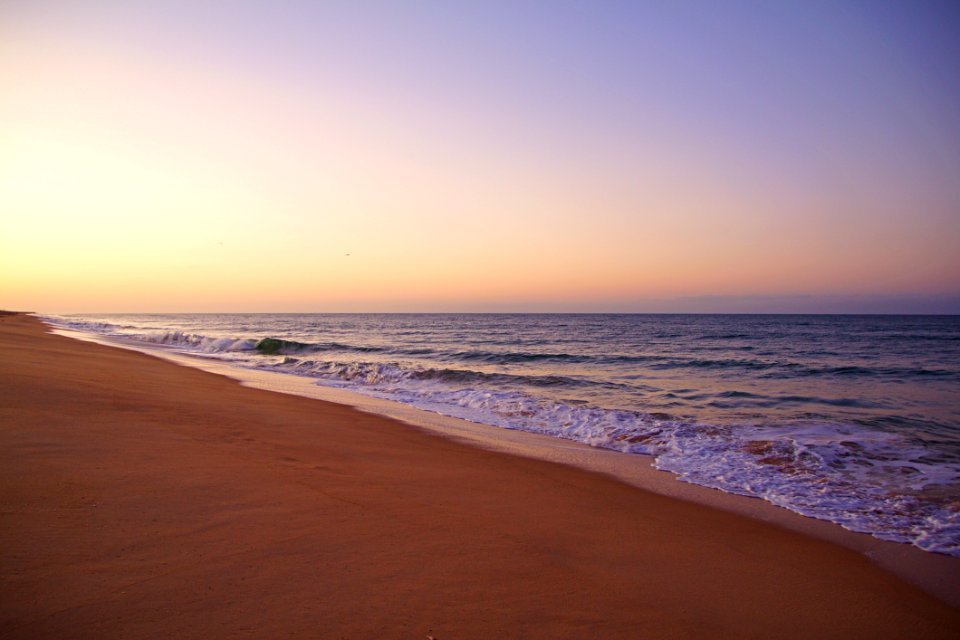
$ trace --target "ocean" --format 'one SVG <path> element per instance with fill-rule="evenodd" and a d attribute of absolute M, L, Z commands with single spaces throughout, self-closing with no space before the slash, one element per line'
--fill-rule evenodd
<path fill-rule="evenodd" d="M 761 499 L 810 517 L 832 521 L 852 530 L 960 557 L 960 316 L 467 314 L 117 314 L 45 316 L 54 326 L 100 334 L 123 342 L 144 343 L 246 367 L 311 378 L 316 384 L 341 388 L 480 423 L 554 436 L 632 454 L 653 455 L 655 466 L 691 483 Z"/>

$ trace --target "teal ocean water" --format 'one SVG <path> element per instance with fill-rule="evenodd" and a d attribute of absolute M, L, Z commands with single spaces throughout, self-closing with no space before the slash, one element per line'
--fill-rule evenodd
<path fill-rule="evenodd" d="M 762 499 L 809 516 L 837 522 L 846 528 L 960 557 L 960 316 L 835 316 L 476 314 L 174 314 L 162 315 L 55 316 L 44 318 L 57 326 L 109 336 L 120 341 L 149 344 L 247 367 L 312 378 L 320 385 L 339 387 L 490 425 L 551 435 L 610 449 L 654 456 L 656 466 L 692 483 Z"/>

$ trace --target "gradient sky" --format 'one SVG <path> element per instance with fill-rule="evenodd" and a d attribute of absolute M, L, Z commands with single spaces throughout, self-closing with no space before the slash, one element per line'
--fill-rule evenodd
<path fill-rule="evenodd" d="M 4 1 L 0 13 L 0 307 L 52 311 L 583 311 L 960 312 L 960 4 L 948 2 L 365 2 Z"/>

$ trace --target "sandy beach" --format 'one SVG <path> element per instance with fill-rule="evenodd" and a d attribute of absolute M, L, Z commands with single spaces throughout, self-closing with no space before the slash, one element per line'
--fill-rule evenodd
<path fill-rule="evenodd" d="M 746 517 L 644 491 L 581 469 L 474 448 L 383 417 L 336 404 L 243 387 L 232 380 L 137 353 L 49 334 L 39 320 L 25 315 L 0 315 L 0 494 L 3 518 L 0 530 L 0 636 L 7 638 L 297 637 L 310 638 L 746 638 L 948 638 L 960 635 L 960 613 L 845 548 Z"/>

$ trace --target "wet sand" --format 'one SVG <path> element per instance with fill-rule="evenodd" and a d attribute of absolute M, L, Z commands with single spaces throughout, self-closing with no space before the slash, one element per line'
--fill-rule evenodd
<path fill-rule="evenodd" d="M 0 316 L 0 636 L 7 638 L 299 637 L 310 638 L 692 638 L 946 638 L 960 635 L 960 612 L 909 585 L 854 551 L 761 521 L 638 489 L 604 475 L 474 447 L 344 405 L 243 387 L 236 381 L 141 354 L 49 334 L 37 319 L 20 315 Z"/>

